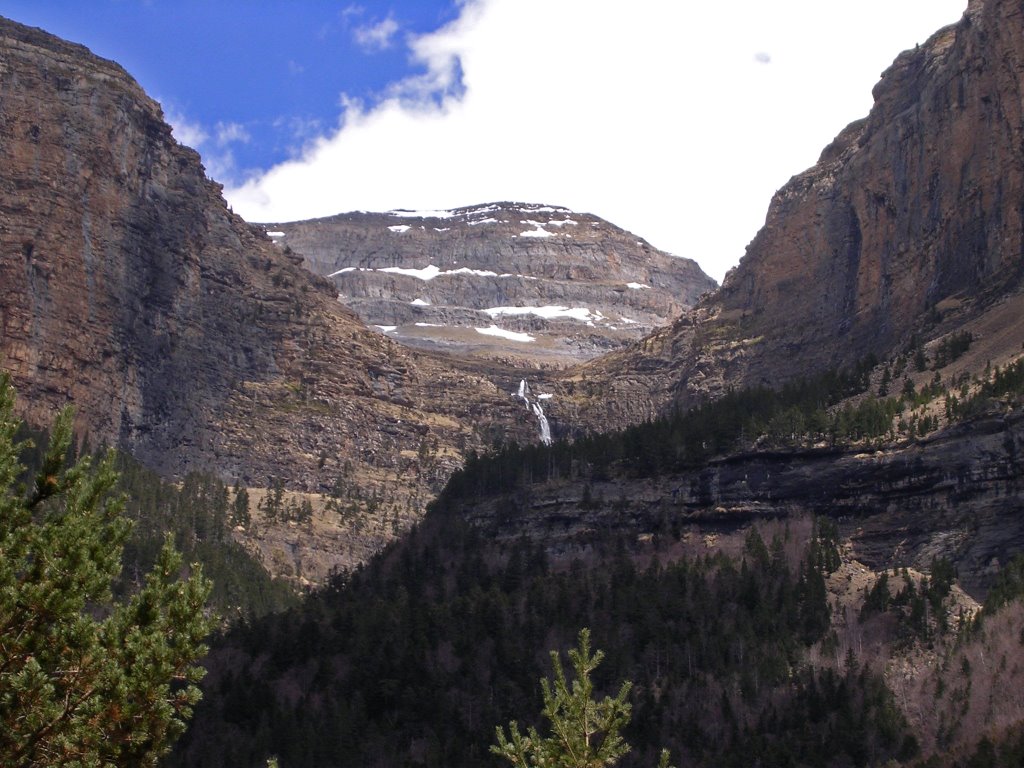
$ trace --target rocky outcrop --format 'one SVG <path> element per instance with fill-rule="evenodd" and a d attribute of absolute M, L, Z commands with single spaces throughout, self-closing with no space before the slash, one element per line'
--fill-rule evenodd
<path fill-rule="evenodd" d="M 692 260 L 674 257 L 595 216 L 546 205 L 505 202 L 441 211 L 354 212 L 316 220 L 265 225 L 276 242 L 303 257 L 309 269 L 334 281 L 341 300 L 368 323 L 409 345 L 566 364 L 618 348 L 670 322 L 716 285 Z"/>
<path fill-rule="evenodd" d="M 947 302 L 1001 294 L 1018 286 L 1024 265 L 1024 18 L 1017 1 L 989 0 L 973 3 L 959 23 L 939 31 L 920 48 L 900 54 L 873 91 L 874 105 L 867 119 L 851 125 L 826 149 L 815 167 L 791 180 L 772 200 L 766 225 L 751 244 L 742 265 L 725 282 L 719 299 L 724 311 L 737 310 L 750 317 L 752 332 L 771 333 L 779 349 L 782 337 L 800 358 L 824 365 L 845 364 L 868 352 L 885 352 L 900 343 L 924 313 Z"/>
<path fill-rule="evenodd" d="M 852 556 L 875 569 L 909 566 L 929 571 L 933 557 L 946 557 L 958 567 L 961 584 L 974 595 L 983 595 L 999 568 L 1024 549 L 1024 524 L 1019 501 L 1024 492 L 1024 411 L 990 412 L 922 439 L 882 449 L 827 447 L 746 452 L 721 458 L 688 472 L 647 479 L 611 478 L 554 482 L 535 485 L 511 498 L 477 499 L 460 510 L 462 515 L 487 532 L 489 539 L 520 541 L 524 536 L 543 544 L 553 554 L 568 559 L 588 553 L 612 536 L 632 537 L 641 547 L 656 536 L 667 550 L 676 542 L 695 542 L 699 553 L 710 540 L 742 530 L 757 520 L 779 519 L 792 520 L 810 515 L 834 518 L 853 545 Z"/>
<path fill-rule="evenodd" d="M 915 333 L 925 340 L 982 314 L 1002 297 L 1019 290 L 1024 256 L 1024 15 L 1016 0 L 974 0 L 959 23 L 937 32 L 923 45 L 898 57 L 873 90 L 875 103 L 868 117 L 847 127 L 824 152 L 815 166 L 790 180 L 772 199 L 765 224 L 718 292 L 664 333 L 658 333 L 624 355 L 595 363 L 586 377 L 604 394 L 600 400 L 635 403 L 630 417 L 657 412 L 670 403 L 713 395 L 727 386 L 765 383 L 773 385 L 816 371 L 848 365 L 870 353 L 882 358 L 905 347 Z M 602 425 L 614 416 L 596 402 L 592 418 L 586 402 L 579 418 Z"/>
<path fill-rule="evenodd" d="M 158 107 L 119 66 L 37 30 L 0 19 L 0 145 L 5 151 L 0 183 L 0 362 L 12 374 L 23 415 L 32 423 L 47 424 L 58 407 L 75 404 L 78 430 L 92 441 L 118 445 L 169 476 L 200 469 L 256 487 L 275 481 L 308 492 L 343 488 L 347 509 L 388 521 L 374 541 L 392 537 L 416 519 L 467 449 L 506 439 L 537 439 L 538 423 L 513 397 L 521 375 L 498 366 L 457 368 L 430 355 L 415 353 L 372 331 L 336 300 L 335 286 L 303 269 L 300 258 L 275 246 L 260 227 L 251 226 L 229 211 L 217 185 L 206 177 L 197 153 L 176 143 Z M 335 565 L 352 565 L 341 552 Z"/>

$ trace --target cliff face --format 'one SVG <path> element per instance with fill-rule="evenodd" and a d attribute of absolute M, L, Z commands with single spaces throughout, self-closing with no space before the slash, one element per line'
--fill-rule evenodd
<path fill-rule="evenodd" d="M 876 570 L 905 566 L 928 570 L 934 557 L 946 557 L 958 567 L 960 581 L 968 591 L 982 596 L 995 574 L 1024 548 L 1024 523 L 1018 503 L 1024 491 L 1024 468 L 1019 460 L 1024 444 L 1024 412 L 986 414 L 925 438 L 880 449 L 830 447 L 753 451 L 720 458 L 692 471 L 645 479 L 613 478 L 552 482 L 531 487 L 528 492 L 465 505 L 460 514 L 487 532 L 488 540 L 515 542 L 527 537 L 561 557 L 584 556 L 611 533 L 633 538 L 642 549 L 654 535 L 701 553 L 717 537 L 745 531 L 754 521 L 778 519 L 792 521 L 808 515 L 833 518 L 852 545 L 852 557 Z"/>
<path fill-rule="evenodd" d="M 925 341 L 980 317 L 995 304 L 1019 291 L 1024 257 L 1024 15 L 1015 0 L 975 0 L 959 23 L 939 31 L 919 48 L 900 54 L 874 89 L 875 103 L 868 117 L 847 127 L 823 152 L 818 163 L 786 184 L 772 199 L 765 224 L 719 291 L 675 324 L 622 355 L 594 363 L 587 378 L 606 394 L 601 400 L 630 401 L 633 409 L 615 423 L 657 412 L 673 401 L 712 395 L 730 385 L 771 384 L 827 368 L 846 366 L 870 353 L 882 358 L 905 348 L 914 333 Z M 579 417 L 604 424 L 609 414 L 590 394 Z"/>
<path fill-rule="evenodd" d="M 791 180 L 772 200 L 766 225 L 751 244 L 742 265 L 726 281 L 719 298 L 724 310 L 739 310 L 752 316 L 752 328 L 800 346 L 800 354 L 825 364 L 848 363 L 857 355 L 887 350 L 898 344 L 920 315 L 953 300 L 999 294 L 1018 286 L 1024 262 L 1024 141 L 1024 16 L 1017 1 L 974 2 L 959 24 L 940 31 L 922 46 L 899 56 L 874 89 L 874 106 L 867 119 L 849 126 L 822 154 L 817 166 Z"/>
<path fill-rule="evenodd" d="M 245 224 L 228 213 L 216 186 L 206 180 L 197 154 L 176 144 L 157 107 L 119 67 L 42 33 L 5 22 L 0 25 L 0 136 L 6 160 L 0 180 L 0 253 L 0 319 L 3 365 L 13 372 L 28 418 L 39 421 L 67 400 L 77 404 L 80 424 L 93 438 L 119 442 L 152 462 L 185 461 L 184 453 L 208 451 L 217 440 L 212 414 L 222 406 L 236 378 L 273 376 L 277 368 L 274 346 L 287 312 L 273 311 L 261 324 L 252 322 L 259 300 L 250 296 L 249 274 L 267 270 L 295 273 L 295 265 L 266 261 L 267 248 Z"/>
<path fill-rule="evenodd" d="M 260 487 L 274 479 L 296 489 L 320 491 L 343 486 L 356 510 L 372 504 L 389 522 L 371 533 L 375 541 L 389 538 L 413 520 L 465 451 L 506 435 L 527 440 L 537 437 L 537 420 L 511 398 L 520 377 L 500 369 L 457 368 L 403 348 L 365 326 L 336 300 L 334 285 L 303 270 L 300 258 L 286 252 L 228 210 L 217 185 L 206 178 L 197 154 L 175 142 L 159 108 L 120 67 L 37 30 L 0 19 L 0 144 L 5 152 L 0 187 L 0 363 L 12 373 L 26 419 L 45 425 L 58 407 L 70 402 L 77 407 L 78 428 L 91 439 L 121 445 L 151 466 L 171 475 L 201 469 Z"/>
<path fill-rule="evenodd" d="M 368 322 L 405 343 L 444 350 L 523 358 L 543 362 L 572 363 L 624 345 L 668 323 L 716 285 L 692 260 L 673 257 L 599 218 L 557 207 L 518 203 L 497 203 L 443 211 L 356 212 L 310 221 L 266 225 L 276 242 L 303 256 L 309 269 L 334 281 L 342 301 Z"/>

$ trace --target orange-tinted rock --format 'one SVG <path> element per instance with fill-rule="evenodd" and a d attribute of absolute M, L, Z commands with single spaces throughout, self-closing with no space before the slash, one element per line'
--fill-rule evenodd
<path fill-rule="evenodd" d="M 946 306 L 959 306 L 957 323 L 981 316 L 995 301 L 1020 289 L 1024 260 L 1024 15 L 1017 0 L 974 0 L 961 21 L 936 33 L 924 45 L 899 55 L 874 89 L 875 103 L 868 117 L 845 128 L 812 168 L 792 178 L 772 199 L 765 222 L 737 267 L 728 274 L 719 290 L 668 330 L 658 332 L 630 350 L 590 364 L 574 382 L 585 390 L 578 416 L 584 425 L 628 422 L 658 413 L 670 404 L 714 395 L 731 386 L 775 384 L 831 368 L 847 367 L 870 353 L 882 359 L 906 348 L 913 335 L 944 332 L 933 324 Z M 623 418 L 610 410 L 609 403 L 630 404 Z"/>
<path fill-rule="evenodd" d="M 301 260 L 275 246 L 260 227 L 251 226 L 227 209 L 219 185 L 207 179 L 197 153 L 175 142 L 159 108 L 119 66 L 35 29 L 0 20 L 0 262 L 0 364 L 12 373 L 22 413 L 32 422 L 45 425 L 65 403 L 76 405 L 78 429 L 93 443 L 117 444 L 167 475 L 203 470 L 259 487 L 276 477 L 292 488 L 325 492 L 341 480 L 358 507 L 372 504 L 390 518 L 388 528 L 365 533 L 378 543 L 412 522 L 468 449 L 505 438 L 536 439 L 538 421 L 510 396 L 520 376 L 498 368 L 458 368 L 428 355 L 411 352 L 367 328 L 337 301 L 333 285 L 301 268 Z"/>

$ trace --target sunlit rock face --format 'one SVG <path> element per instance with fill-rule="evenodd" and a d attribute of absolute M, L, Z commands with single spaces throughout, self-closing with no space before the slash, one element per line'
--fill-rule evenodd
<path fill-rule="evenodd" d="M 301 255 L 311 270 L 334 281 L 340 299 L 368 323 L 404 343 L 461 353 L 518 357 L 561 365 L 587 359 L 641 338 L 656 327 L 668 324 L 716 284 L 690 259 L 675 257 L 656 249 L 642 239 L 599 218 L 555 206 L 506 202 L 437 211 L 354 212 L 317 220 L 266 225 L 271 237 L 281 246 Z"/>
<path fill-rule="evenodd" d="M 768 209 L 765 226 L 755 235 L 739 265 L 727 275 L 720 289 L 673 325 L 620 355 L 591 363 L 585 379 L 602 397 L 587 396 L 578 418 L 589 423 L 627 423 L 738 386 L 782 383 L 817 371 L 848 366 L 870 354 L 882 359 L 905 350 L 914 336 L 925 342 L 982 317 L 1019 292 L 1024 261 L 1024 20 L 1017 0 L 980 0 L 971 3 L 961 21 L 935 33 L 927 42 L 898 56 L 875 87 L 871 114 L 845 128 L 822 153 L 817 165 L 795 176 L 776 193 Z M 980 342 L 994 344 L 993 357 L 1009 355 L 1010 342 L 989 333 Z"/>
<path fill-rule="evenodd" d="M 353 566 L 414 522 L 468 450 L 507 440 L 539 440 L 538 421 L 513 396 L 522 374 L 497 368 L 469 369 L 406 348 L 365 325 L 337 300 L 335 285 L 303 268 L 302 259 L 276 245 L 261 227 L 248 224 L 228 209 L 218 185 L 207 178 L 198 153 L 177 143 L 158 106 L 121 67 L 44 32 L 0 19 L 0 303 L 0 367 L 12 374 L 22 415 L 35 424 L 46 424 L 65 403 L 76 406 L 78 433 L 92 444 L 116 444 L 169 477 L 202 470 L 257 489 L 275 483 L 310 493 L 343 492 L 347 517 L 314 521 L 337 535 L 334 539 L 312 535 L 287 549 L 291 573 L 320 579 L 332 568 Z"/>
<path fill-rule="evenodd" d="M 1000 294 L 1018 287 L 1024 263 L 1024 104 L 1020 98 L 1024 65 L 1024 26 L 1019 1 L 991 0 L 973 3 L 960 22 L 936 33 L 924 45 L 899 55 L 873 90 L 874 105 L 868 117 L 847 127 L 823 152 L 817 166 L 793 178 L 773 199 L 765 226 L 752 243 L 742 264 L 725 282 L 720 299 L 724 307 L 749 313 L 757 329 L 799 348 L 799 354 L 826 363 L 849 362 L 854 356 L 886 350 L 899 343 L 921 315 L 947 302 Z"/>

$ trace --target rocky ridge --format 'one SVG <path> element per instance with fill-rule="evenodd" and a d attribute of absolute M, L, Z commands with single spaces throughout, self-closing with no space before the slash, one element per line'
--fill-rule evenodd
<path fill-rule="evenodd" d="M 822 153 L 817 165 L 792 178 L 772 199 L 765 224 L 717 292 L 675 322 L 623 352 L 610 355 L 566 376 L 564 385 L 575 393 L 573 418 L 579 423 L 624 425 L 646 418 L 672 405 L 712 397 L 731 386 L 766 384 L 777 386 L 793 377 L 849 365 L 871 353 L 881 359 L 905 352 L 914 341 L 933 342 L 966 323 L 975 322 L 1020 290 L 1024 253 L 1024 14 L 1013 0 L 972 0 L 961 21 L 934 34 L 925 44 L 899 55 L 874 88 L 874 105 L 868 117 L 849 125 Z M 1020 349 L 994 345 L 990 351 L 993 361 Z"/>
<path fill-rule="evenodd" d="M 17 387 L 21 412 L 30 423 L 47 424 L 56 410 L 69 402 L 77 408 L 77 431 L 92 442 L 117 445 L 168 476 L 210 470 L 228 481 L 261 488 L 279 482 L 294 490 L 343 494 L 350 517 L 338 522 L 355 545 L 319 552 L 315 569 L 294 576 L 321 579 L 330 568 L 355 564 L 365 558 L 364 538 L 375 548 L 409 526 L 467 451 L 505 439 L 537 439 L 538 420 L 513 397 L 521 375 L 499 365 L 458 367 L 427 353 L 416 353 L 369 329 L 336 299 L 336 289 L 227 208 L 219 186 L 207 178 L 197 153 L 176 143 L 157 105 L 120 66 L 38 30 L 0 19 L 0 141 L 6 157 L 0 177 L 0 359 Z M 365 514 L 382 523 L 369 533 L 361 522 Z"/>
<path fill-rule="evenodd" d="M 316 220 L 264 225 L 275 242 L 302 256 L 309 269 L 334 281 L 340 299 L 366 322 L 406 344 L 459 353 L 518 358 L 556 364 L 576 362 L 625 345 L 666 324 L 716 286 L 692 260 L 674 257 L 597 217 L 547 205 L 503 202 L 439 211 L 353 212 Z"/>
<path fill-rule="evenodd" d="M 1005 413 L 994 411 L 920 439 L 882 446 L 821 446 L 748 451 L 720 457 L 688 472 L 641 479 L 622 477 L 541 483 L 512 498 L 501 496 L 465 505 L 459 514 L 488 532 L 487 538 L 512 544 L 526 537 L 541 544 L 559 558 L 586 557 L 596 542 L 616 533 L 634 539 L 640 549 L 658 535 L 702 553 L 719 535 L 726 536 L 757 521 L 799 519 L 810 515 L 835 518 L 844 537 L 852 542 L 851 556 L 875 570 L 909 566 L 927 571 L 934 557 L 945 557 L 958 567 L 963 587 L 975 595 L 983 595 L 994 574 L 1024 548 L 1024 522 L 1019 514 L 1019 500 L 1024 491 L 1024 469 L 1018 459 L 1024 446 L 1024 412 Z"/>

